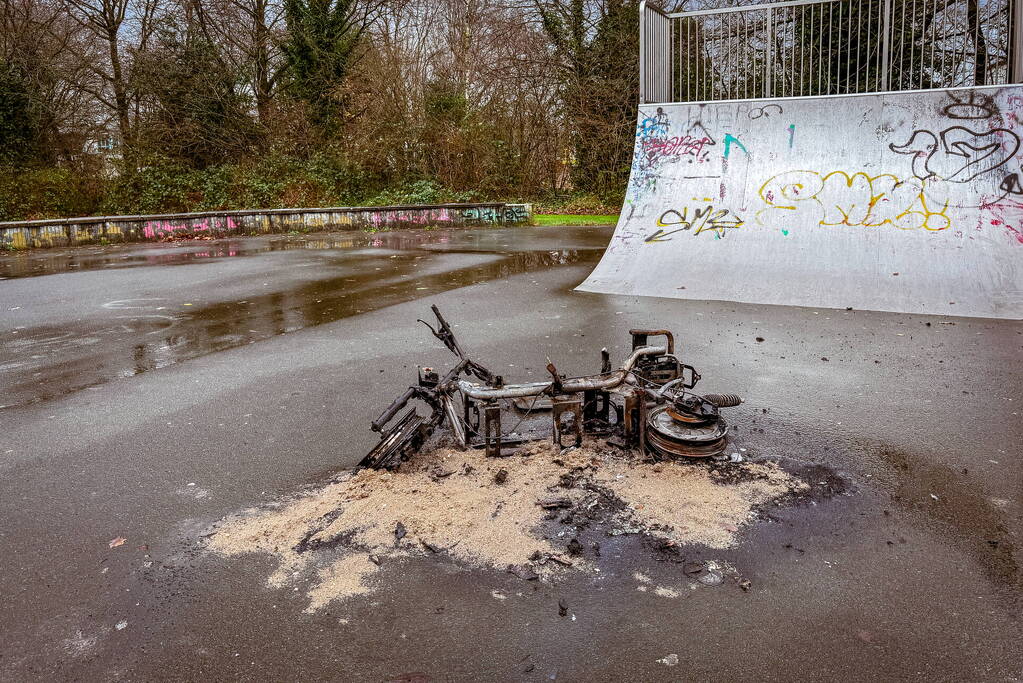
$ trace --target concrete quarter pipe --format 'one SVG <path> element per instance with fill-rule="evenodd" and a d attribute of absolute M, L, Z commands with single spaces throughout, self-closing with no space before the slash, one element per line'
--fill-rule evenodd
<path fill-rule="evenodd" d="M 1023 319 L 1023 86 L 753 101 L 641 105 L 630 181 L 620 220 L 604 257 L 579 290 L 595 292 L 772 304 Z"/>

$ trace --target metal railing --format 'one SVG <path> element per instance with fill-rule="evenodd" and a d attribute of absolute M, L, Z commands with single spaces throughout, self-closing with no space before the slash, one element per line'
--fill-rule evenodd
<path fill-rule="evenodd" d="M 802 0 L 667 13 L 645 0 L 640 5 L 640 99 L 642 103 L 810 96 L 1003 84 L 1023 81 L 1023 54 L 1019 51 L 1023 0 Z"/>

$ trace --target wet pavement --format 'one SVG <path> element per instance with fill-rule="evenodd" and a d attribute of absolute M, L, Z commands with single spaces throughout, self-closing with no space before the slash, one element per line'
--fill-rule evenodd
<path fill-rule="evenodd" d="M 0 276 L 11 280 L 4 284 L 6 311 L 0 330 L 0 382 L 6 388 L 0 408 L 48 399 L 200 356 L 423 297 L 447 289 L 565 264 L 595 263 L 607 238 L 599 232 L 568 228 L 564 240 L 553 240 L 550 234 L 535 235 L 524 244 L 509 230 L 366 233 L 236 239 L 195 244 L 42 250 L 0 258 Z M 33 276 L 61 275 L 47 280 L 47 290 L 41 293 Z"/>
<path fill-rule="evenodd" d="M 1018 680 L 1023 677 L 1021 598 L 1023 324 L 1007 321 L 606 296 L 571 291 L 595 263 L 611 229 L 522 228 L 518 229 L 327 235 L 43 251 L 0 256 L 0 435 L 0 679 L 255 680 L 792 680 Z M 592 372 L 605 345 L 616 362 L 627 354 L 631 326 L 674 329 L 684 359 L 704 375 L 700 390 L 739 392 L 748 402 L 728 412 L 740 446 L 753 458 L 777 458 L 816 486 L 812 496 L 767 510 L 727 552 L 685 547 L 681 556 L 666 554 L 635 536 L 615 537 L 601 546 L 600 577 L 579 574 L 551 586 L 426 558 L 386 566 L 383 588 L 308 616 L 304 592 L 266 587 L 267 557 L 223 559 L 202 551 L 201 539 L 219 517 L 293 493 L 354 464 L 375 440 L 367 425 L 414 376 L 416 364 L 446 367 L 451 357 L 417 320 L 437 303 L 471 352 L 512 380 L 540 379 L 547 355 L 566 373 Z M 749 592 L 732 583 L 689 590 L 675 600 L 637 591 L 632 573 L 642 570 L 656 582 L 678 582 L 682 559 L 727 561 L 752 583 Z M 657 661 L 677 653 L 676 667 Z"/>

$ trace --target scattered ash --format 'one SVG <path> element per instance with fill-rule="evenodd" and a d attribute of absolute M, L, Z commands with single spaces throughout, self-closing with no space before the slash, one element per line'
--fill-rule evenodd
<path fill-rule="evenodd" d="M 735 485 L 768 480 L 769 474 L 765 471 L 741 466 L 737 467 L 737 463 L 712 461 L 705 465 L 712 481 L 722 485 Z"/>
<path fill-rule="evenodd" d="M 787 507 L 804 506 L 850 493 L 852 489 L 852 482 L 840 473 L 819 464 L 788 464 L 785 469 L 792 476 L 802 481 L 805 485 L 797 489 L 793 489 L 778 497 L 772 504 L 776 507 Z"/>
<path fill-rule="evenodd" d="M 560 454 L 548 441 L 529 444 L 510 457 L 488 459 L 481 451 L 440 448 L 421 453 L 394 472 L 363 470 L 341 476 L 322 487 L 221 521 L 208 539 L 209 549 L 227 556 L 267 553 L 277 559 L 277 568 L 267 579 L 271 587 L 306 585 L 310 612 L 336 601 L 370 592 L 379 586 L 378 569 L 392 560 L 431 555 L 460 565 L 508 571 L 527 581 L 555 582 L 567 572 L 596 572 L 602 547 L 614 546 L 622 537 L 634 535 L 666 561 L 692 562 L 692 548 L 723 549 L 736 545 L 740 528 L 755 521 L 762 506 L 783 501 L 799 502 L 813 490 L 806 482 L 825 481 L 825 470 L 792 475 L 774 462 L 710 463 L 705 461 L 645 462 L 596 438 Z M 700 581 L 719 581 L 725 574 L 711 567 Z M 656 595 L 668 596 L 676 589 L 663 587 Z"/>

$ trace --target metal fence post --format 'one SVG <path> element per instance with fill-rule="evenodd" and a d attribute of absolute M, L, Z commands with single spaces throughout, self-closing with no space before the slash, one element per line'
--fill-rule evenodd
<path fill-rule="evenodd" d="M 1012 6 L 1011 17 L 1012 25 L 1010 49 L 1010 82 L 1015 83 L 1019 83 L 1023 82 L 1023 1 L 1019 0 L 1010 0 Z"/>
<path fill-rule="evenodd" d="M 665 18 L 664 21 L 667 22 L 667 37 L 666 46 L 669 53 L 669 71 L 667 78 L 668 101 L 676 101 L 674 92 L 675 78 L 675 51 L 674 47 L 675 43 L 674 37 L 675 31 L 675 21 Z M 679 97 L 681 97 L 681 87 L 679 90 Z"/>
<path fill-rule="evenodd" d="M 775 48 L 774 41 L 774 10 L 772 8 L 768 10 L 767 21 L 767 55 L 764 98 L 771 97 L 772 89 L 773 72 L 774 52 Z"/>
<path fill-rule="evenodd" d="M 888 91 L 890 86 L 890 52 L 892 29 L 892 9 L 893 5 L 892 0 L 885 0 L 883 7 L 883 26 L 882 33 L 881 91 Z"/>
<path fill-rule="evenodd" d="M 645 93 L 646 63 L 645 40 L 646 12 L 646 0 L 641 0 L 639 7 L 639 103 L 646 104 Z"/>

